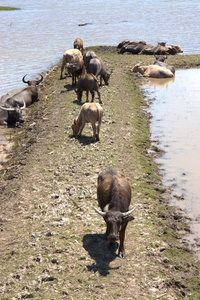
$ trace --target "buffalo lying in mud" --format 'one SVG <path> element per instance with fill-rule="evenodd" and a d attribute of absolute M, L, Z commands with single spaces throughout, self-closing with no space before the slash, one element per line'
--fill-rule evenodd
<path fill-rule="evenodd" d="M 23 117 L 22 116 L 22 111 L 26 106 L 25 101 L 23 107 L 20 107 L 18 103 L 18 102 L 11 98 L 8 98 L 4 103 L 0 103 L 0 125 L 3 125 L 14 124 L 17 122 L 23 123 L 24 121 Z"/>
<path fill-rule="evenodd" d="M 106 232 L 107 237 L 109 242 L 112 247 L 119 238 L 120 242 L 118 254 L 120 258 L 125 258 L 125 251 L 124 246 L 125 232 L 128 222 L 134 219 L 134 217 L 130 216 L 135 209 L 136 208 L 129 210 L 129 206 L 131 201 L 131 189 L 130 185 L 124 175 L 119 171 L 115 170 L 110 168 L 103 172 L 98 176 L 97 195 L 98 202 L 101 209 L 101 211 L 95 208 L 94 208 L 96 212 L 104 218 L 107 227 Z"/>
<path fill-rule="evenodd" d="M 38 80 L 30 80 L 26 81 L 25 78 L 28 75 L 25 75 L 22 79 L 23 82 L 29 85 L 23 88 L 19 88 L 11 90 L 1 97 L 0 102 L 1 104 L 7 101 L 7 99 L 12 98 L 19 104 L 19 106 L 23 107 L 25 102 L 26 107 L 30 106 L 32 103 L 38 100 L 38 87 L 39 83 L 41 83 L 43 79 L 43 77 L 44 76 L 40 75 L 42 77 Z"/>
<path fill-rule="evenodd" d="M 149 44 L 144 41 L 137 42 L 123 41 L 117 46 L 117 49 L 119 49 L 119 54 L 124 54 L 122 53 L 128 52 L 133 54 L 137 54 L 156 55 L 165 55 L 169 54 L 174 55 L 180 53 L 184 52 L 183 51 L 180 46 L 181 45 L 176 45 L 166 46 L 166 43 L 160 42 L 162 43 L 159 43 L 155 46 L 151 44 Z"/>

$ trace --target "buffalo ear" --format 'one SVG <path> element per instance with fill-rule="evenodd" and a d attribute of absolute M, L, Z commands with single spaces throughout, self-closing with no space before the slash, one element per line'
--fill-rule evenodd
<path fill-rule="evenodd" d="M 128 216 L 123 218 L 123 222 L 126 222 L 127 223 L 135 219 L 133 216 Z"/>

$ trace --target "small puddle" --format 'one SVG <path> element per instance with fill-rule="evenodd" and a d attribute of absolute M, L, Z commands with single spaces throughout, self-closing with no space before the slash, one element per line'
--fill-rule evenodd
<path fill-rule="evenodd" d="M 186 237 L 186 239 L 197 254 L 200 260 L 200 83 L 200 69 L 191 69 L 187 70 L 176 70 L 175 80 L 163 79 L 143 79 L 143 88 L 150 104 L 149 112 L 152 116 L 150 127 L 152 144 L 156 144 L 165 153 L 155 161 L 160 165 L 160 169 L 163 176 L 163 181 L 164 185 L 172 190 L 171 197 L 171 204 L 181 208 L 191 220 L 189 223 L 191 227 L 192 233 Z"/>

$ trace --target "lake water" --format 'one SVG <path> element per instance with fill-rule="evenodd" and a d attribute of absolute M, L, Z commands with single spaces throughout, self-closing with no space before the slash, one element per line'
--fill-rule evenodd
<path fill-rule="evenodd" d="M 123 40 L 127 39 L 133 41 L 137 41 L 144 40 L 155 45 L 159 42 L 164 41 L 169 45 L 173 45 L 180 44 L 185 54 L 191 54 L 200 53 L 200 35 L 199 26 L 200 4 L 200 0 L 160 0 L 158 4 L 152 0 L 135 1 L 129 0 L 114 0 L 107 1 L 97 0 L 67 1 L 49 0 L 45 2 L 37 0 L 31 1 L 9 0 L 0 0 L 0 6 L 11 6 L 18 7 L 22 10 L 14 11 L 0 11 L 0 96 L 12 88 L 24 86 L 21 80 L 26 73 L 35 78 L 38 73 L 48 69 L 62 58 L 62 54 L 68 49 L 73 48 L 73 42 L 76 37 L 82 37 L 85 46 L 100 45 L 108 45 L 114 46 Z M 91 25 L 83 26 L 78 26 L 85 23 L 92 23 Z"/>
<path fill-rule="evenodd" d="M 0 96 L 13 88 L 25 86 L 21 80 L 24 75 L 35 78 L 40 72 L 48 70 L 59 61 L 66 50 L 72 48 L 74 39 L 78 37 L 83 38 L 84 46 L 101 45 L 117 46 L 122 40 L 138 41 L 143 40 L 152 44 L 163 41 L 170 45 L 180 44 L 184 54 L 200 54 L 200 32 L 199 28 L 200 0 L 162 0 L 158 1 L 148 0 L 139 1 L 125 0 L 106 1 L 98 0 L 67 1 L 59 0 L 38 1 L 0 0 L 0 6 L 13 6 L 22 9 L 17 11 L 0 11 Z M 164 184 L 173 186 L 172 198 L 175 203 L 187 210 L 188 214 L 194 216 L 194 225 L 197 238 L 200 238 L 200 229 L 198 223 L 200 209 L 198 192 L 199 170 L 199 118 L 200 103 L 198 99 L 199 91 L 199 70 L 189 70 L 185 71 L 177 71 L 174 82 L 169 83 L 168 87 L 156 88 L 145 87 L 150 98 L 155 96 L 156 100 L 151 106 L 153 117 L 151 126 L 152 140 L 159 140 L 160 146 L 166 151 L 160 162 L 162 166 L 164 177 Z M 0 134 L 0 149 L 9 149 L 11 132 L 3 130 Z M 78 26 L 87 22 L 88 26 Z M 5 142 L 6 138 L 9 142 Z"/>

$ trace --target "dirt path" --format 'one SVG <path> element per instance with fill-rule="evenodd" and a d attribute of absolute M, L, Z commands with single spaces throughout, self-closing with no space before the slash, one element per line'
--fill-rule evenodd
<path fill-rule="evenodd" d="M 26 298 L 47 299 L 179 299 L 195 297 L 199 293 L 198 267 L 185 245 L 180 243 L 180 235 L 188 231 L 187 226 L 174 210 L 167 206 L 166 193 L 161 185 L 156 166 L 148 154 L 149 140 L 148 118 L 141 108 L 145 106 L 144 98 L 138 88 L 137 77 L 130 77 L 128 69 L 136 62 L 135 56 L 119 56 L 110 48 L 97 48 L 96 52 L 104 59 L 107 69 L 113 71 L 109 86 L 103 86 L 101 90 L 104 112 L 103 122 L 100 134 L 100 142 L 92 144 L 92 130 L 89 124 L 84 129 L 82 138 L 78 140 L 72 137 L 71 122 L 77 117 L 81 107 L 71 86 L 71 78 L 59 80 L 60 68 L 55 68 L 46 78 L 40 93 L 40 101 L 33 105 L 27 115 L 26 123 L 28 127 L 17 142 L 18 159 L 11 163 L 17 166 L 4 174 L 1 187 L 2 193 L 0 221 L 1 226 L 0 247 L 0 291 L 1 299 L 22 299 Z M 96 195 L 97 177 L 100 172 L 110 166 L 123 171 L 131 184 L 133 197 L 131 207 L 137 206 L 135 220 L 129 223 L 126 232 L 125 247 L 127 256 L 125 260 L 119 258 L 107 248 L 107 242 L 104 235 L 105 224 L 102 218 L 94 212 L 93 206 L 97 206 Z M 150 60 L 144 56 L 143 60 Z"/>

